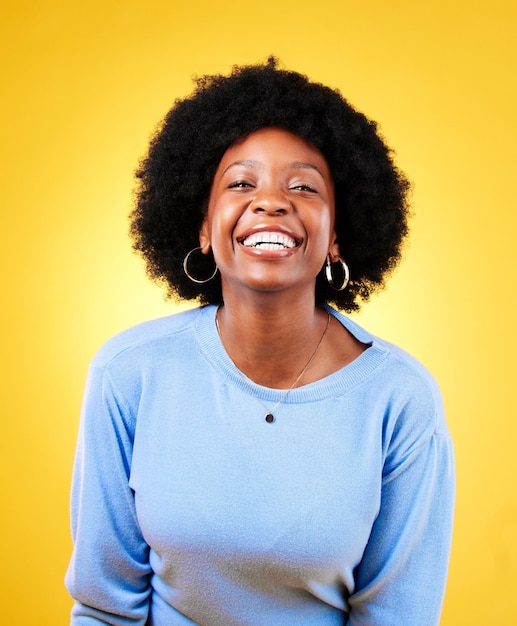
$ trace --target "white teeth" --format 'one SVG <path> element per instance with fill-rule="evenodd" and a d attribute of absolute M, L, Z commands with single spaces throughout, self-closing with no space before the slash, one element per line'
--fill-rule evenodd
<path fill-rule="evenodd" d="M 282 233 L 265 231 L 259 233 L 253 234 L 245 238 L 242 242 L 243 245 L 247 247 L 258 247 L 262 249 L 269 250 L 282 249 L 286 248 L 288 249 L 296 247 L 296 241 L 289 236 Z"/>

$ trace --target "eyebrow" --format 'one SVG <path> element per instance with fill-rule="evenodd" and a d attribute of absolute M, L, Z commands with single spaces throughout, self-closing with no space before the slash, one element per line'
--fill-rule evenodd
<path fill-rule="evenodd" d="M 259 162 L 252 160 L 240 160 L 242 161 L 237 161 L 232 163 L 228 165 L 222 173 L 223 176 L 228 170 L 229 170 L 233 167 L 240 166 L 256 168 L 260 165 Z"/>
<path fill-rule="evenodd" d="M 311 169 L 319 173 L 321 177 L 325 180 L 325 177 L 319 168 L 315 165 L 311 163 L 307 162 L 300 161 L 296 161 L 289 164 L 286 168 L 299 169 Z M 222 174 L 223 176 L 230 168 L 237 166 L 241 166 L 255 168 L 260 168 L 261 164 L 259 161 L 251 160 L 240 160 L 232 163 L 226 167 Z"/>

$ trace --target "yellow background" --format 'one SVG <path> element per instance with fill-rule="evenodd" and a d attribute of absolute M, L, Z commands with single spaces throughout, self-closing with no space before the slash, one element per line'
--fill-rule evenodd
<path fill-rule="evenodd" d="M 442 625 L 517 624 L 517 513 L 516 490 L 517 463 L 515 290 L 516 236 L 516 12 L 514 1 L 427 0 L 309 1 L 222 2 L 161 0 L 71 2 L 18 0 L 2 3 L 0 43 L 2 63 L 1 140 L 2 372 L 0 452 L 1 538 L 0 623 L 11 626 L 58 626 L 67 624 L 70 602 L 62 583 L 70 552 L 68 491 L 82 389 L 88 361 L 104 339 L 129 325 L 176 310 L 146 278 L 141 262 L 132 255 L 126 233 L 134 170 L 154 127 L 176 98 L 191 92 L 191 75 L 228 71 L 231 65 L 262 60 L 272 52 L 287 66 L 340 89 L 358 108 L 380 122 L 385 136 L 397 151 L 398 163 L 415 183 L 412 237 L 403 263 L 383 294 L 374 298 L 356 318 L 374 332 L 408 349 L 430 368 L 441 385 L 457 453 L 458 491 L 455 536 Z"/>

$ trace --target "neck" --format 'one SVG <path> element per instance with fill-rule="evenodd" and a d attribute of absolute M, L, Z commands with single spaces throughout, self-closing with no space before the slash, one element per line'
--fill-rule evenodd
<path fill-rule="evenodd" d="M 293 383 L 307 363 L 319 342 L 327 325 L 328 317 L 326 313 L 315 306 L 314 296 L 310 297 L 304 294 L 297 298 L 292 294 L 261 294 L 246 298 L 240 294 L 238 298 L 224 293 L 224 305 L 218 310 L 218 320 L 221 339 L 228 354 L 238 368 L 250 378 L 259 384 L 274 388 L 289 388 Z M 296 385 L 304 384 L 305 374 Z M 310 365 L 306 373 L 310 374 Z"/>

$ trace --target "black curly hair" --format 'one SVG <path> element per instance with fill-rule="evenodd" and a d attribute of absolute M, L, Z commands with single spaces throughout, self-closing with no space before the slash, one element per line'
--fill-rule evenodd
<path fill-rule="evenodd" d="M 296 72 L 279 69 L 276 58 L 270 57 L 265 64 L 234 67 L 229 76 L 206 76 L 196 79 L 197 86 L 192 95 L 175 103 L 152 138 L 148 153 L 137 170 L 136 206 L 131 214 L 131 234 L 134 248 L 145 258 L 149 277 L 165 285 L 169 296 L 190 300 L 195 298 L 202 304 L 219 303 L 223 300 L 219 275 L 206 284 L 197 284 L 188 279 L 183 270 L 183 259 L 190 250 L 199 245 L 199 231 L 205 214 L 213 176 L 224 153 L 235 142 L 264 127 L 280 127 L 300 136 L 324 155 L 332 172 L 335 190 L 337 240 L 342 254 L 351 269 L 351 280 L 345 291 L 337 292 L 327 282 L 322 271 L 316 280 L 316 301 L 335 305 L 348 312 L 359 309 L 359 300 L 366 301 L 373 292 L 383 287 L 385 280 L 400 259 L 402 243 L 407 233 L 409 183 L 404 175 L 394 164 L 391 151 L 382 140 L 375 123 L 353 108 L 338 91 L 314 82 Z"/>

